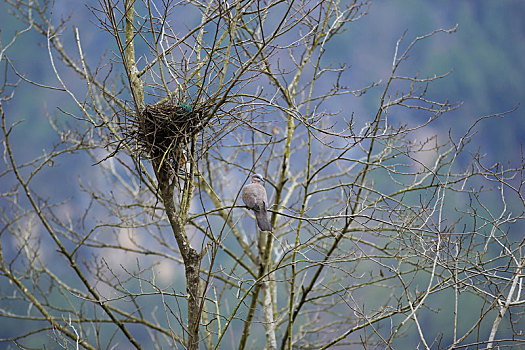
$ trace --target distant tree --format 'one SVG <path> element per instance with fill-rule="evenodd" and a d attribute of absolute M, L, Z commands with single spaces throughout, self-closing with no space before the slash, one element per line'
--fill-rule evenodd
<path fill-rule="evenodd" d="M 437 137 L 428 124 L 461 104 L 436 100 L 429 91 L 433 83 L 449 74 L 422 77 L 405 62 L 419 42 L 456 29 L 439 29 L 408 41 L 403 37 L 396 43 L 389 75 L 365 87 L 349 87 L 348 65 L 331 63 L 327 56 L 327 43 L 368 12 L 368 1 L 164 1 L 101 0 L 89 6 L 92 28 L 78 28 L 54 14 L 60 1 L 6 0 L 3 6 L 28 27 L 4 41 L 0 54 L 5 76 L 0 92 L 3 139 L 0 250 L 0 322 L 17 327 L 0 335 L 10 347 L 41 348 L 42 343 L 64 348 L 313 349 L 360 347 L 398 348 L 409 338 L 415 349 L 514 346 L 522 341 L 524 235 L 520 229 L 524 216 L 523 165 L 485 164 L 482 155 L 467 148 L 478 122 L 505 114 L 481 117 L 460 139 Z M 51 122 L 57 133 L 57 144 L 32 160 L 23 160 L 13 145 L 13 131 L 20 127 L 21 116 L 7 114 L 6 103 L 23 103 L 16 89 L 26 83 L 67 96 L 75 108 L 57 106 L 69 123 Z M 74 197 L 66 202 L 44 197 L 35 182 L 49 166 L 68 161 L 69 156 L 90 158 L 93 171 L 78 178 L 83 211 Z M 18 70 L 8 54 L 13 42 L 24 41 L 27 32 L 40 33 L 57 83 L 38 82 Z M 252 213 L 240 202 L 240 191 L 254 171 L 265 177 L 274 232 L 258 232 Z M 92 67 L 83 39 L 85 31 L 102 29 L 115 46 Z M 338 105 L 342 99 L 358 98 L 370 90 L 379 94 L 374 115 L 356 115 Z M 426 328 L 424 319 L 446 309 L 446 328 Z M 417 113 L 419 124 L 393 122 L 404 114 Z"/>

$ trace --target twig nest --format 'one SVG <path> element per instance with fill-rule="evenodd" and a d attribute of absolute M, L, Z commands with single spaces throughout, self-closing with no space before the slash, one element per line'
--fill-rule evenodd
<path fill-rule="evenodd" d="M 171 102 L 167 103 L 149 105 L 129 119 L 128 131 L 128 135 L 137 146 L 138 150 L 141 155 L 146 155 L 155 164 L 170 165 L 171 168 L 178 168 L 179 163 L 185 147 L 193 138 L 203 130 L 206 124 L 206 120 L 202 109 L 195 108 L 189 105 L 181 103 L 176 104 Z"/>

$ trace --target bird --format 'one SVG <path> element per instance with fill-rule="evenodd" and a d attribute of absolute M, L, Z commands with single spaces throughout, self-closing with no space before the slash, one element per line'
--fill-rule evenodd
<path fill-rule="evenodd" d="M 192 109 L 191 105 L 183 103 L 179 103 L 178 107 L 182 108 L 185 113 L 189 113 L 192 112 L 193 109 Z"/>
<path fill-rule="evenodd" d="M 266 191 L 264 187 L 264 178 L 259 174 L 254 174 L 251 179 L 251 183 L 244 186 L 241 195 L 243 201 L 248 208 L 254 211 L 258 227 L 262 231 L 274 231 L 268 218 L 267 207 L 268 200 Z"/>
<path fill-rule="evenodd" d="M 178 175 L 183 177 L 189 174 L 191 169 L 191 165 L 190 161 L 188 157 L 188 153 L 185 149 L 181 149 L 181 150 L 179 154 L 178 165 Z"/>

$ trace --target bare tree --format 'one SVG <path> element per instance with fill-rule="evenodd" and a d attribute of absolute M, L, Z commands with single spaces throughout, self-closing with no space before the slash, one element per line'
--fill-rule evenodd
<path fill-rule="evenodd" d="M 469 144 L 479 122 L 508 113 L 481 117 L 461 138 L 433 134 L 430 123 L 461 104 L 432 98 L 431 85 L 450 73 L 421 78 L 406 62 L 422 40 L 455 32 L 456 28 L 441 29 L 408 40 L 403 35 L 394 46 L 391 70 L 383 80 L 355 88 L 347 79 L 348 65 L 330 63 L 327 43 L 368 12 L 368 1 L 234 1 L 230 2 L 101 0 L 89 6 L 91 29 L 75 27 L 55 15 L 60 2 L 7 0 L 6 5 L 26 28 L 1 47 L 0 58 L 6 73 L 0 94 L 3 140 L 3 165 L 0 174 L 3 184 L 0 241 L 0 322 L 18 325 L 1 340 L 14 347 L 113 348 L 222 348 L 313 349 L 361 347 L 396 348 L 423 348 L 511 347 L 522 343 L 524 237 L 521 228 L 525 205 L 522 192 L 524 164 L 487 164 L 479 150 Z M 21 83 L 65 95 L 74 106 L 57 106 L 66 123 L 50 118 L 57 135 L 56 145 L 27 162 L 14 145 L 20 117 L 8 114 L 5 105 L 20 101 L 17 89 Z M 40 33 L 56 82 L 37 82 L 23 74 L 9 58 L 10 47 L 29 33 Z M 73 156 L 95 165 L 79 177 L 77 195 L 65 201 L 44 195 L 41 186 L 51 168 Z M 239 202 L 239 193 L 253 172 L 263 173 L 270 196 L 272 232 L 258 232 L 252 213 Z M 84 32 L 95 28 L 102 31 L 115 47 L 93 65 L 84 44 Z M 342 101 L 359 98 L 367 92 L 378 94 L 377 109 L 374 115 L 354 115 Z M 429 327 L 431 316 L 447 324 L 442 330 Z"/>

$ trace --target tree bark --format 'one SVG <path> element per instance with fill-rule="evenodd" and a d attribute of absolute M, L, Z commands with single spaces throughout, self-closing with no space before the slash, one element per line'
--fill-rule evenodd
<path fill-rule="evenodd" d="M 186 288 L 188 295 L 188 315 L 187 330 L 188 338 L 186 348 L 192 350 L 198 349 L 199 341 L 199 329 L 201 310 L 200 285 L 200 278 L 199 274 L 201 258 L 200 254 L 192 247 L 186 234 L 184 224 L 186 216 L 186 212 L 182 207 L 177 210 L 174 201 L 174 190 L 175 186 L 170 171 L 166 165 L 153 160 L 152 164 L 155 166 L 160 195 L 164 205 L 165 211 L 169 221 L 185 266 Z M 185 186 L 184 192 L 189 191 L 190 186 Z"/>

